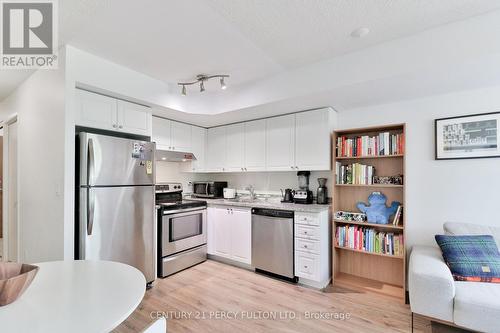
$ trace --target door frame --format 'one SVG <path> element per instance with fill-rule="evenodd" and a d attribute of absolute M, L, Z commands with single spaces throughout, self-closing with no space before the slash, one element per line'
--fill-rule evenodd
<path fill-rule="evenodd" d="M 9 165 L 12 161 L 9 161 L 9 144 L 10 140 L 9 131 L 9 126 L 15 123 L 18 123 L 18 118 L 16 113 L 1 123 L 4 131 L 3 150 L 3 182 L 2 186 L 3 196 L 3 209 L 2 213 L 3 233 L 3 250 L 2 261 L 9 261 L 9 240 L 9 217 L 10 209 L 9 205 L 10 197 L 9 187 L 11 180 L 9 177 Z M 19 260 L 20 250 L 20 243 L 19 204 L 19 189 L 18 189 L 16 199 L 18 203 L 16 208 L 17 212 L 17 222 L 16 220 L 17 228 L 17 261 Z M 19 185 L 19 172 L 17 172 L 17 177 L 14 181 Z M 16 167 L 19 170 L 18 164 Z M 19 149 L 18 154 L 19 156 Z"/>

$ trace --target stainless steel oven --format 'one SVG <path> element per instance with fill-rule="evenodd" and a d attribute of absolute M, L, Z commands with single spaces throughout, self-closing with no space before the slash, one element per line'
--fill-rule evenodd
<path fill-rule="evenodd" d="M 199 208 L 180 209 L 176 211 L 164 211 L 161 222 L 162 252 L 163 257 L 168 256 L 197 247 L 206 244 L 207 240 L 207 212 L 205 207 L 197 207 Z"/>
<path fill-rule="evenodd" d="M 223 189 L 227 187 L 228 183 L 224 181 L 199 181 L 197 182 L 193 182 L 193 196 L 197 197 L 206 198 L 223 198 Z"/>

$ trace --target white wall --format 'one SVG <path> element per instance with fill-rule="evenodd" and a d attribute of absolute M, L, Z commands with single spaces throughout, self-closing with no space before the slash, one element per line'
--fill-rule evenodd
<path fill-rule="evenodd" d="M 64 170 L 65 158 L 64 151 L 65 145 L 64 64 L 61 60 L 59 70 L 38 70 L 25 81 L 8 97 L 3 101 L 2 107 L 9 114 L 18 113 L 18 165 L 19 181 L 18 185 L 19 197 L 19 233 L 20 247 L 19 260 L 23 262 L 33 262 L 53 260 L 60 260 L 65 258 L 64 244 Z M 65 57 L 63 53 L 59 57 Z"/>
<path fill-rule="evenodd" d="M 442 232 L 442 224 L 447 221 L 467 222 L 500 226 L 497 209 L 500 197 L 500 158 L 438 161 L 434 160 L 434 118 L 500 111 L 500 86 L 484 89 L 453 93 L 404 102 L 353 109 L 339 112 L 339 127 L 343 129 L 405 122 L 407 126 L 406 182 L 407 236 L 407 244 L 435 244 L 434 235 Z"/>

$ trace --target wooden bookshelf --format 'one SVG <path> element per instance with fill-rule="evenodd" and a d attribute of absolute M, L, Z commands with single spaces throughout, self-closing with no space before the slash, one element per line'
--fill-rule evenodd
<path fill-rule="evenodd" d="M 375 136 L 382 132 L 388 132 L 392 134 L 404 133 L 406 142 L 405 124 L 395 124 L 391 125 L 334 131 L 333 138 L 333 179 L 336 180 L 336 161 L 344 164 L 361 163 L 374 166 L 376 175 L 383 176 L 403 175 L 404 185 L 378 184 L 365 185 L 335 184 L 333 194 L 333 213 L 340 210 L 354 212 L 359 212 L 356 206 L 356 202 L 367 202 L 370 194 L 375 191 L 382 192 L 387 198 L 387 206 L 393 201 L 400 201 L 403 205 L 403 219 L 399 225 L 388 224 L 384 225 L 365 222 L 346 221 L 333 219 L 332 238 L 332 278 L 333 284 L 345 287 L 359 291 L 374 292 L 405 301 L 406 271 L 406 243 L 405 230 L 406 208 L 405 195 L 406 189 L 405 154 L 373 156 L 337 157 L 336 146 L 338 136 L 354 137 L 367 135 Z M 390 232 L 403 235 L 404 245 L 402 255 L 392 255 L 370 252 L 338 246 L 336 238 L 336 227 L 347 225 L 355 225 L 374 229 L 377 231 Z M 406 153 L 406 147 L 402 150 Z"/>

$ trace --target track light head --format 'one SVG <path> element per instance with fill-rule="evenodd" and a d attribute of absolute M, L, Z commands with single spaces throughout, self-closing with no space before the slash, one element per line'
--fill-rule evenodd
<path fill-rule="evenodd" d="M 204 92 L 205 91 L 204 82 L 202 79 L 200 82 L 200 92 Z"/>
<path fill-rule="evenodd" d="M 184 85 L 182 85 L 182 91 L 181 92 L 183 96 L 186 96 L 186 86 Z"/>
<path fill-rule="evenodd" d="M 224 90 L 227 88 L 227 87 L 224 81 L 224 77 L 221 77 L 220 80 L 221 89 Z"/>

